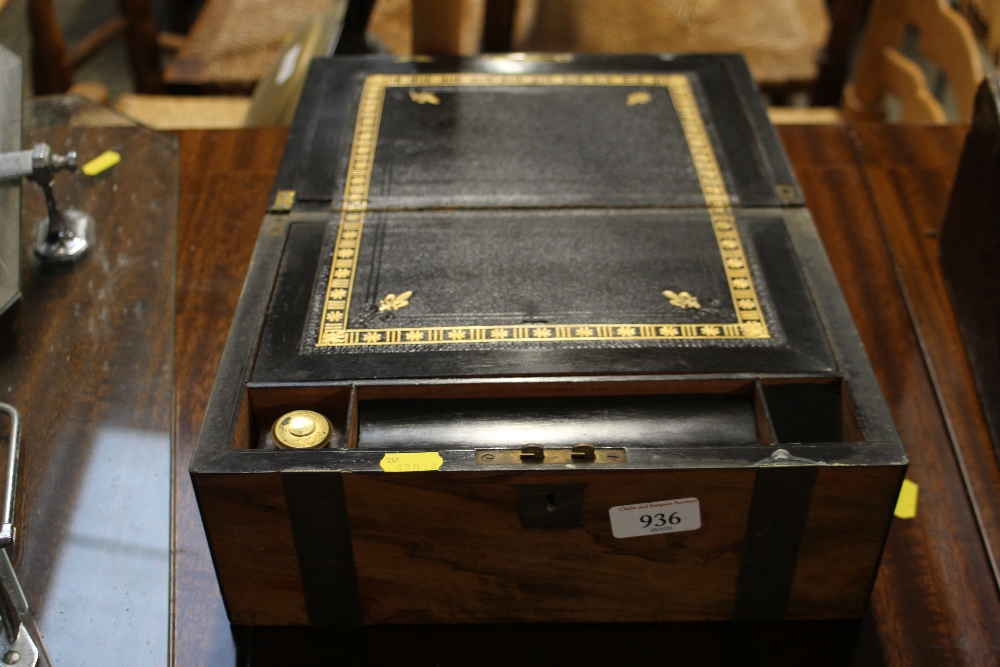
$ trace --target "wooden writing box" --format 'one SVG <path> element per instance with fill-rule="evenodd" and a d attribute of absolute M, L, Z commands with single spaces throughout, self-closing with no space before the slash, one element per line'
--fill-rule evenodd
<path fill-rule="evenodd" d="M 907 461 L 899 439 L 796 183 L 741 58 L 734 56 L 513 57 L 443 60 L 366 57 L 317 60 L 312 67 L 220 368 L 191 471 L 220 583 L 232 623 L 255 625 L 857 618 L 866 604 Z M 305 451 L 276 449 L 270 428 L 284 414 L 301 408 L 322 413 L 334 427 L 329 447 Z"/>

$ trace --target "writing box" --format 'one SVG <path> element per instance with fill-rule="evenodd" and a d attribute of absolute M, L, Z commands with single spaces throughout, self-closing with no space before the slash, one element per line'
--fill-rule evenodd
<path fill-rule="evenodd" d="M 190 472 L 231 622 L 250 625 L 822 619 L 860 616 L 869 594 L 907 460 L 797 185 L 743 62 L 739 56 L 514 56 L 463 59 L 340 57 L 315 61 L 293 126 L 214 388 Z M 288 429 L 315 445 L 317 449 L 286 449 Z"/>

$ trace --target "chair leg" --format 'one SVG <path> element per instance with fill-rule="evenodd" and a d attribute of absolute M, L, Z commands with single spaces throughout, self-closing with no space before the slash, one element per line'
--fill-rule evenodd
<path fill-rule="evenodd" d="M 127 49 L 135 81 L 136 91 L 140 93 L 154 94 L 166 92 L 160 64 L 160 52 L 157 39 L 158 31 L 152 17 L 152 7 L 151 0 L 119 0 L 120 10 L 127 22 L 125 34 Z"/>
<path fill-rule="evenodd" d="M 30 0 L 28 7 L 28 15 L 32 38 L 32 49 L 31 62 L 33 77 L 34 93 L 38 95 L 62 93 L 68 90 L 72 84 L 72 71 L 67 61 L 65 43 L 51 0 Z"/>
<path fill-rule="evenodd" d="M 511 50 L 511 46 L 515 15 L 517 7 L 516 0 L 486 0 L 482 45 L 481 49 L 483 53 L 506 52 Z"/>
<path fill-rule="evenodd" d="M 461 35 L 463 7 L 467 4 L 462 0 L 412 0 L 412 15 L 413 53 L 432 55 L 459 55 L 461 51 Z"/>
<path fill-rule="evenodd" d="M 336 46 L 336 55 L 363 54 L 370 53 L 365 36 L 370 17 L 376 0 L 349 0 L 345 13 L 341 35 Z"/>

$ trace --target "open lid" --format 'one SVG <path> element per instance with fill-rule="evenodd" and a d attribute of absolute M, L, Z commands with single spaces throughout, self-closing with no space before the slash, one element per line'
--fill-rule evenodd
<path fill-rule="evenodd" d="M 387 57 L 341 57 L 314 61 L 278 176 L 276 190 L 294 191 L 296 203 L 346 208 L 388 209 L 552 207 L 703 207 L 719 200 L 737 208 L 802 204 L 789 167 L 742 59 L 738 56 L 513 56 L 399 62 Z M 706 171 L 716 171 L 721 181 L 705 181 Z"/>
<path fill-rule="evenodd" d="M 317 211 L 306 230 L 292 223 L 255 370 L 255 378 L 322 380 L 392 376 L 598 372 L 647 372 L 664 370 L 830 372 L 834 365 L 782 218 L 800 201 L 783 155 L 742 59 L 736 56 L 610 56 L 544 63 L 485 58 L 401 63 L 385 58 L 353 58 L 316 61 L 285 155 L 277 186 L 297 183 L 292 213 Z"/>

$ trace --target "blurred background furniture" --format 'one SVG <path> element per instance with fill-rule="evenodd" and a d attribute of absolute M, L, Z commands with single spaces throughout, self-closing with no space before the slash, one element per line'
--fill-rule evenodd
<path fill-rule="evenodd" d="M 977 96 L 973 124 L 964 146 L 941 233 L 940 248 L 941 269 L 947 284 L 980 399 L 997 453 L 1000 458 L 1000 313 L 1000 292 L 996 289 L 1000 281 L 1000 193 L 996 186 L 1000 179 L 1000 77 L 995 72 L 982 83 Z"/>
<path fill-rule="evenodd" d="M 746 58 L 756 81 L 775 107 L 772 118 L 778 122 L 840 122 L 837 109 L 855 51 L 860 52 L 855 67 L 855 84 L 846 90 L 843 109 L 854 118 L 887 119 L 881 100 L 887 93 L 899 99 L 887 117 L 904 122 L 940 122 L 971 117 L 972 94 L 982 75 L 979 47 L 967 22 L 943 0 L 872 0 L 845 0 L 784 0 L 777 2 L 722 4 L 709 0 L 642 1 L 626 3 L 588 0 L 454 0 L 434 2 L 422 0 L 378 0 L 369 28 L 393 53 L 466 54 L 482 51 L 575 52 L 659 52 L 740 51 Z M 414 27 L 408 35 L 406 23 Z"/>
<path fill-rule="evenodd" d="M 850 36 L 864 3 L 860 0 L 836 0 L 834 16 L 842 21 L 831 29 L 831 15 L 824 0 L 778 0 L 770 2 L 725 3 L 714 0 L 632 0 L 628 2 L 611 2 L 604 0 L 378 0 L 369 29 L 395 54 L 418 53 L 445 55 L 511 51 L 557 53 L 714 52 L 740 52 L 745 56 L 756 81 L 771 95 L 784 97 L 793 92 L 808 90 L 818 80 L 821 60 L 828 63 L 846 62 Z M 830 82 L 838 96 L 842 80 Z"/>
<path fill-rule="evenodd" d="M 1000 65 L 1000 0 L 956 0 L 955 7 L 967 21 L 980 42 L 985 48 L 990 60 L 994 66 Z"/>
<path fill-rule="evenodd" d="M 960 15 L 943 0 L 783 0 L 734 4 L 711 0 L 323 0 L 207 0 L 201 5 L 190 0 L 102 0 L 88 0 L 96 15 L 117 8 L 101 25 L 81 34 L 74 19 L 75 39 L 64 39 L 52 8 L 54 3 L 64 15 L 81 0 L 1 0 L 11 7 L 0 20 L 0 40 L 20 39 L 8 26 L 22 7 L 30 8 L 35 33 L 36 92 L 65 88 L 76 77 L 100 82 L 76 81 L 74 91 L 106 101 L 101 82 L 115 93 L 118 108 L 156 127 L 237 127 L 248 121 L 249 108 L 267 106 L 247 98 L 258 84 L 273 90 L 257 92 L 259 97 L 278 93 L 286 108 L 290 96 L 274 84 L 288 51 L 303 47 L 304 25 L 344 3 L 343 30 L 324 45 L 344 54 L 375 50 L 399 55 L 526 51 L 556 54 L 568 51 L 586 52 L 735 50 L 743 52 L 771 107 L 774 122 L 842 123 L 842 115 L 895 122 L 937 122 L 970 118 L 972 92 L 981 75 L 976 69 L 977 56 L 999 57 L 1000 0 L 959 0 Z M 98 52 L 103 44 L 133 64 L 136 75 L 122 83 L 120 64 L 81 77 L 76 73 L 108 58 Z M 290 115 L 256 113 L 251 123 L 287 122 Z M 325 53 L 314 38 L 310 49 L 299 50 L 304 71 L 312 54 Z M 183 30 L 188 16 L 194 22 L 185 36 L 159 30 L 153 22 Z M 853 63 L 854 79 L 838 108 Z M 178 19 L 172 24 L 163 20 L 164 6 Z M 148 92 L 192 99 L 147 98 Z"/>
<path fill-rule="evenodd" d="M 975 91 L 983 77 L 981 57 L 972 30 L 962 16 L 944 0 L 874 0 L 857 61 L 854 79 L 844 88 L 843 109 L 845 116 L 852 120 L 884 120 L 886 115 L 885 97 L 892 94 L 899 102 L 902 122 L 944 123 L 948 118 L 944 108 L 928 85 L 927 78 L 917 58 L 923 57 L 930 61 L 945 78 L 957 111 L 957 119 L 963 122 L 971 121 Z M 917 53 L 914 58 L 908 57 L 901 50 L 907 40 Z"/>
<path fill-rule="evenodd" d="M 199 13 L 186 40 L 165 68 L 164 79 L 168 84 L 195 86 L 216 92 L 250 93 L 268 70 L 292 33 L 306 20 L 338 4 L 345 4 L 343 35 L 337 42 L 337 53 L 355 53 L 364 51 L 364 32 L 375 0 L 351 0 L 347 2 L 332 0 L 284 0 L 278 3 L 267 0 L 208 0 Z"/>
<path fill-rule="evenodd" d="M 113 102 L 113 107 L 146 125 L 159 129 L 186 128 L 217 128 L 290 123 L 311 57 L 333 52 L 348 53 L 365 49 L 365 31 L 373 0 L 305 0 L 287 3 L 271 3 L 258 0 L 212 0 L 198 16 L 189 37 L 156 31 L 150 0 L 122 0 L 119 13 L 95 28 L 68 49 L 53 0 L 28 0 L 27 9 L 32 37 L 31 57 L 35 93 L 71 92 L 105 104 L 112 103 L 107 86 L 96 80 L 74 82 L 74 72 L 124 35 L 133 75 L 132 87 L 138 92 L 121 94 Z M 168 62 L 165 74 L 159 65 L 168 50 L 180 50 Z M 247 94 L 258 87 L 253 99 Z"/>
<path fill-rule="evenodd" d="M 67 92 L 73 84 L 74 72 L 119 36 L 124 36 L 136 90 L 145 93 L 163 93 L 164 87 L 159 62 L 160 54 L 157 29 L 151 15 L 151 0 L 120 0 L 120 14 L 90 32 L 72 47 L 68 49 L 52 0 L 29 0 L 28 13 L 33 42 L 31 62 L 34 90 L 37 95 Z M 97 95 L 106 98 L 106 93 Z"/>
<path fill-rule="evenodd" d="M 125 93 L 113 103 L 117 110 L 145 124 L 158 129 L 198 128 L 204 129 L 249 126 L 290 125 L 303 88 L 311 59 L 339 48 L 350 49 L 352 43 L 364 39 L 363 23 L 351 14 L 351 4 L 345 0 L 336 0 L 331 6 L 307 19 L 295 32 L 285 38 L 284 43 L 257 84 L 252 97 L 240 96 L 156 96 Z M 351 29 L 347 27 L 349 20 L 362 27 Z"/>

